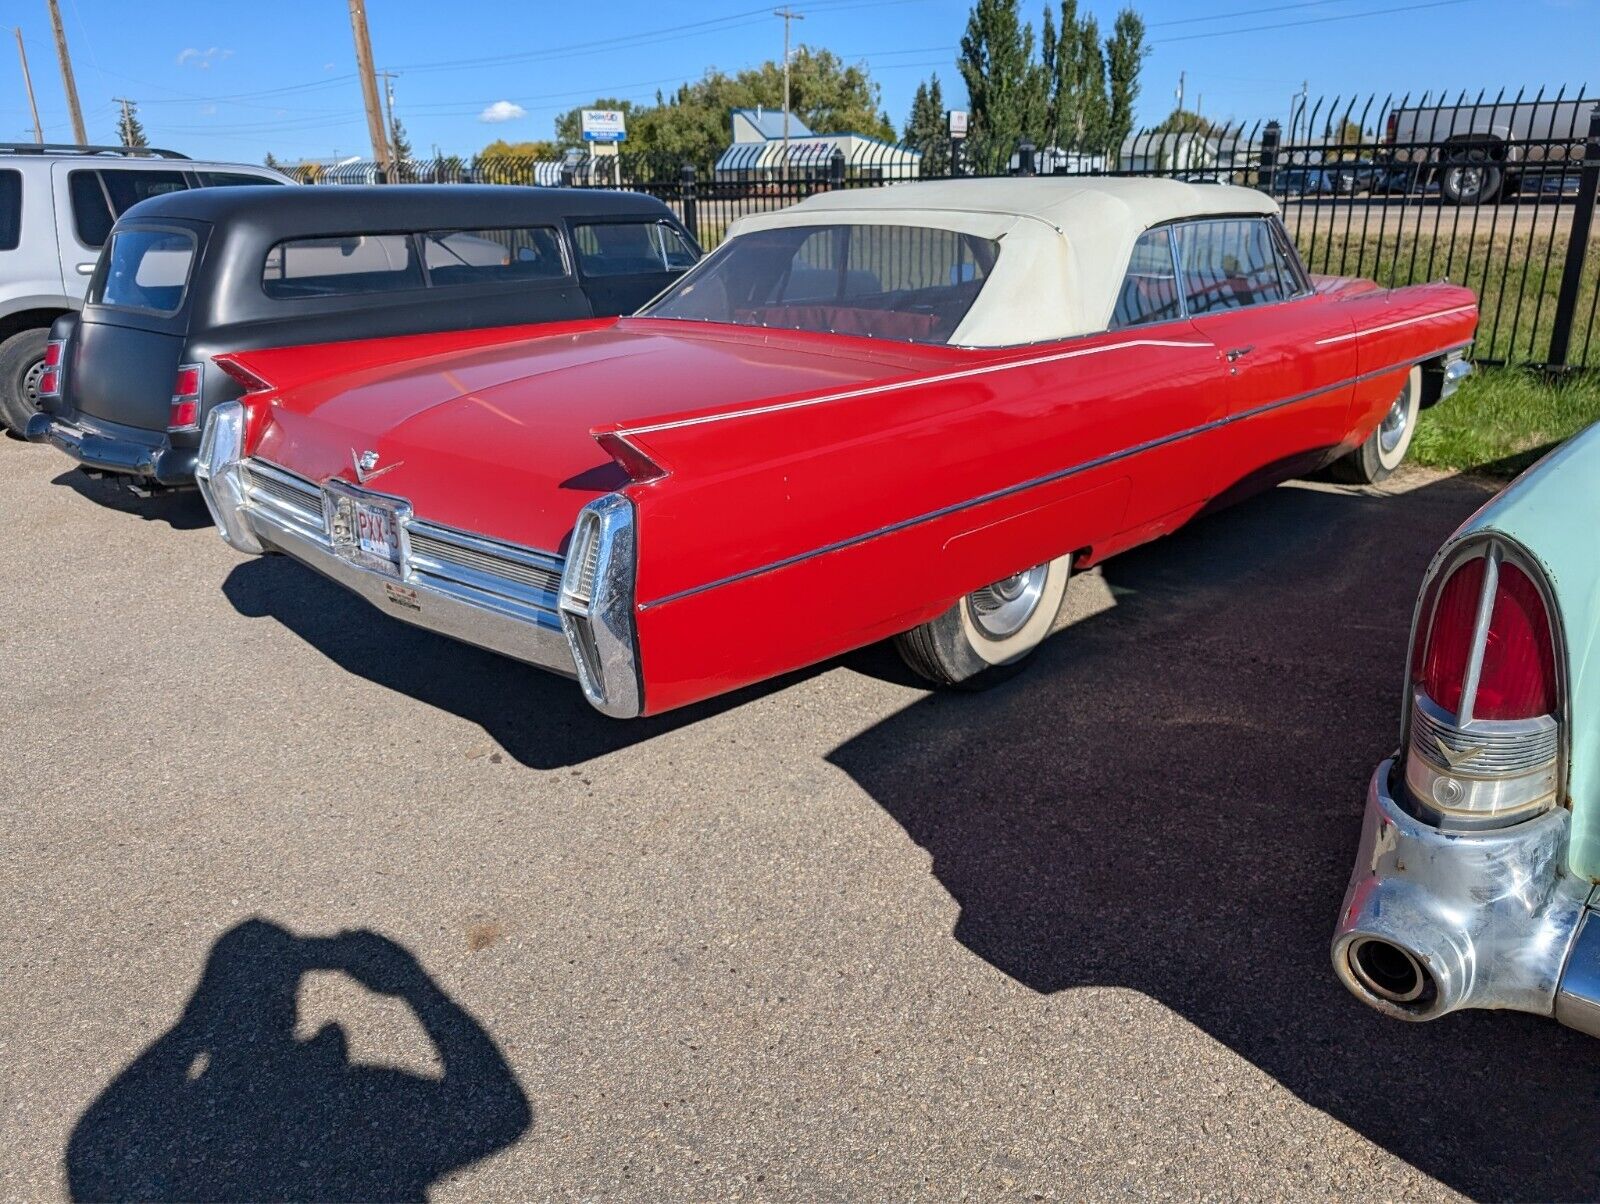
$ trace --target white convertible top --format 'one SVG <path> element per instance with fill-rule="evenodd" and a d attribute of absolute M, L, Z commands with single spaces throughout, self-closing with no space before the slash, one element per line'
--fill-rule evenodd
<path fill-rule="evenodd" d="M 818 194 L 784 210 L 740 218 L 729 229 L 730 238 L 753 231 L 816 224 L 886 224 L 945 229 L 1001 241 L 1001 250 L 990 278 L 949 342 L 966 346 L 1001 346 L 1050 340 L 1107 329 L 1136 239 L 1151 226 L 1181 218 L 1239 214 L 1276 215 L 1278 205 L 1264 193 L 1238 186 L 1112 177 L 1035 177 L 916 182 L 881 187 L 844 189 Z"/>

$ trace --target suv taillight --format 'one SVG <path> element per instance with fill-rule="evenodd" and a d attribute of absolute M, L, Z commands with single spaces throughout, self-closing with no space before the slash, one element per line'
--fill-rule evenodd
<path fill-rule="evenodd" d="M 65 341 L 52 339 L 47 341 L 41 374 L 38 383 L 38 394 L 40 398 L 58 398 L 61 394 Z"/>
<path fill-rule="evenodd" d="M 168 431 L 198 430 L 202 383 L 202 366 L 197 364 L 185 364 L 177 369 L 170 405 Z"/>
<path fill-rule="evenodd" d="M 1510 823 L 1541 812 L 1555 804 L 1560 740 L 1560 684 L 1550 609 L 1536 570 L 1516 560 L 1507 545 L 1491 540 L 1457 562 L 1420 610 L 1413 645 L 1406 780 L 1413 801 L 1445 822 L 1466 826 Z"/>
<path fill-rule="evenodd" d="M 1390 110 L 1386 118 L 1384 140 L 1386 144 L 1393 145 L 1396 141 L 1398 126 L 1398 110 Z"/>

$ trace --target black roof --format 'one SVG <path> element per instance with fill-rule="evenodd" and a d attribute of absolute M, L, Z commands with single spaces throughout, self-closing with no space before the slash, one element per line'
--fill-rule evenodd
<path fill-rule="evenodd" d="M 564 218 L 641 216 L 650 218 L 673 217 L 665 204 L 646 194 L 594 189 L 530 187 L 505 185 L 418 184 L 414 185 L 328 185 L 207 187 L 163 194 L 141 202 L 127 210 L 118 221 L 169 218 L 226 223 L 235 230 L 245 228 L 270 242 L 290 237 L 372 231 L 459 227 L 486 227 L 555 221 Z"/>

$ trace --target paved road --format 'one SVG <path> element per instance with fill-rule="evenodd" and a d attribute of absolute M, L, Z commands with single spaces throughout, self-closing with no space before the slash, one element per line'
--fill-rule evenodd
<path fill-rule="evenodd" d="M 1600 1091 L 1596 1044 L 1534 1017 L 1473 1015 L 1415 1028 L 1381 1020 L 1347 997 L 1327 969 L 1326 943 L 1353 852 L 1366 774 L 1395 741 L 1395 695 L 1413 589 L 1433 547 L 1484 495 L 1474 484 L 1418 475 L 1383 495 L 1286 486 L 1074 583 L 1075 621 L 1021 678 L 981 697 L 931 696 L 875 650 L 688 714 L 628 725 L 591 714 L 571 686 L 381 618 L 288 561 L 238 559 L 203 524 L 194 499 L 135 502 L 78 476 L 51 449 L 0 442 L 0 665 L 6 721 L 0 859 L 1 1196 L 264 1195 L 826 1200 L 1329 1194 L 1595 1197 L 1600 1179 L 1588 1112 Z"/>

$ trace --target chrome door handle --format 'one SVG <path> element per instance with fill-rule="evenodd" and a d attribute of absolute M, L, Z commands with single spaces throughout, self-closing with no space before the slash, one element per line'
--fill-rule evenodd
<path fill-rule="evenodd" d="M 81 262 L 76 265 L 76 270 L 78 274 L 86 276 L 92 274 L 96 266 L 94 262 Z"/>
<path fill-rule="evenodd" d="M 1228 350 L 1225 354 L 1227 361 L 1231 363 L 1235 363 L 1240 359 L 1252 353 L 1255 349 L 1254 345 L 1246 345 L 1241 347 L 1236 347 Z"/>

